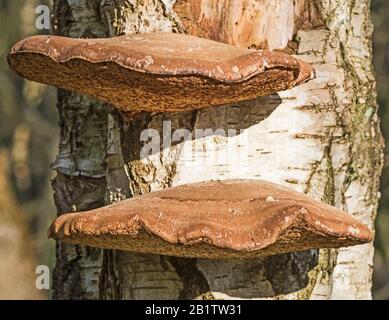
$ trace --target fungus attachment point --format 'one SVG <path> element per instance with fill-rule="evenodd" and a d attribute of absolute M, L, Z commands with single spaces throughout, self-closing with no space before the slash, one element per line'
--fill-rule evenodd
<path fill-rule="evenodd" d="M 187 257 L 210 258 L 250 258 L 316 248 L 334 248 L 362 244 L 372 240 L 372 233 L 366 226 L 360 223 L 345 212 L 315 200 L 305 195 L 272 183 L 258 180 L 226 180 L 189 184 L 151 193 L 120 202 L 109 206 L 86 212 L 64 214 L 55 220 L 49 230 L 49 237 L 62 241 L 98 247 L 147 253 Z"/>
<path fill-rule="evenodd" d="M 75 39 L 56 36 L 33 36 L 20 41 L 11 50 L 8 56 L 9 66 L 20 75 L 28 79 L 99 98 L 114 105 L 125 113 L 145 111 L 152 112 L 164 112 L 183 111 L 239 102 L 252 99 L 287 89 L 314 78 L 314 70 L 310 65 L 283 53 L 245 49 L 193 36 L 171 33 L 149 33 L 103 39 Z"/>

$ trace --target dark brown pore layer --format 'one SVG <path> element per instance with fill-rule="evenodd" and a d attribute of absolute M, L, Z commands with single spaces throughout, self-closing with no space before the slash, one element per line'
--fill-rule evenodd
<path fill-rule="evenodd" d="M 232 83 L 225 83 L 202 76 L 171 76 L 150 74 L 138 72 L 122 67 L 113 62 L 93 63 L 79 59 L 73 59 L 63 63 L 58 63 L 46 56 L 36 53 L 25 53 L 21 52 L 13 55 L 10 61 L 11 68 L 27 79 L 55 86 L 68 90 L 96 97 L 117 107 L 124 112 L 144 111 L 153 112 L 169 112 L 186 111 L 190 109 L 199 109 L 253 99 L 287 89 L 296 81 L 298 69 L 281 67 L 268 69 L 262 73 L 242 82 Z M 44 70 L 44 72 L 37 72 L 37 70 Z"/>
<path fill-rule="evenodd" d="M 70 243 L 86 245 L 93 247 L 131 251 L 134 252 L 193 258 L 222 259 L 248 259 L 274 255 L 278 254 L 308 250 L 314 248 L 338 248 L 358 244 L 354 239 L 344 239 L 340 242 L 337 236 L 321 235 L 316 232 L 312 232 L 302 226 L 301 228 L 292 227 L 286 230 L 279 237 L 276 243 L 260 250 L 252 251 L 241 251 L 217 247 L 208 242 L 207 239 L 199 239 L 199 243 L 177 244 L 171 244 L 152 234 L 147 233 L 143 230 L 138 233 L 136 237 L 131 239 L 128 235 L 90 235 L 82 234 L 74 235 L 59 241 L 64 241 Z"/>

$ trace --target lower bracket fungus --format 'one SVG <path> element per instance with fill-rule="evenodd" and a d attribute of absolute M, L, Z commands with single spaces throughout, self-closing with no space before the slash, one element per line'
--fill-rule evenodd
<path fill-rule="evenodd" d="M 20 75 L 30 80 L 56 86 L 68 90 L 92 96 L 113 104 L 122 111 L 129 114 L 142 111 L 159 112 L 185 111 L 249 100 L 291 88 L 315 77 L 314 69 L 308 64 L 284 53 L 241 48 L 189 35 L 170 33 L 147 33 L 103 39 L 75 39 L 57 36 L 33 36 L 20 41 L 12 48 L 8 56 L 9 66 Z"/>
<path fill-rule="evenodd" d="M 189 184 L 150 193 L 87 212 L 71 213 L 60 216 L 53 223 L 48 231 L 49 236 L 60 241 L 96 247 L 184 257 L 209 258 L 250 258 L 317 248 L 336 248 L 366 243 L 372 240 L 372 231 L 345 212 L 287 188 L 276 184 L 259 180 L 224 180 Z"/>

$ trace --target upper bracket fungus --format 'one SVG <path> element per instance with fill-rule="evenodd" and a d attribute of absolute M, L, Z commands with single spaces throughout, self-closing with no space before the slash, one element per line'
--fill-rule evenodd
<path fill-rule="evenodd" d="M 125 113 L 134 113 L 142 111 L 155 112 L 183 111 L 239 102 L 252 99 L 287 89 L 314 78 L 315 72 L 311 66 L 285 53 L 245 49 L 189 35 L 170 33 L 149 33 L 103 39 L 77 39 L 55 36 L 33 36 L 20 41 L 12 48 L 8 56 L 9 66 L 20 75 L 28 79 L 95 97 L 112 104 Z"/>
<path fill-rule="evenodd" d="M 372 232 L 365 226 L 346 213 L 295 191 L 272 183 L 258 180 L 226 180 L 206 182 L 184 185 L 147 194 L 87 212 L 65 214 L 57 218 L 49 229 L 49 236 L 61 241 L 97 247 L 185 257 L 212 258 L 250 258 L 316 248 L 334 248 L 362 244 L 372 240 Z"/>

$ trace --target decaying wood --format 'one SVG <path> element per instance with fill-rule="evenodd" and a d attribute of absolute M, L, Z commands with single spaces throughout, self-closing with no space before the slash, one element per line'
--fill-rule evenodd
<path fill-rule="evenodd" d="M 274 50 L 275 49 L 285 49 L 292 40 L 298 30 L 305 29 L 310 30 L 324 27 L 324 22 L 321 16 L 320 9 L 320 1 L 304 0 L 292 1 L 294 0 L 276 0 L 272 1 L 262 0 L 244 0 L 240 1 L 232 0 L 177 0 L 174 6 L 174 10 L 178 15 L 183 23 L 188 33 L 243 47 Z"/>

